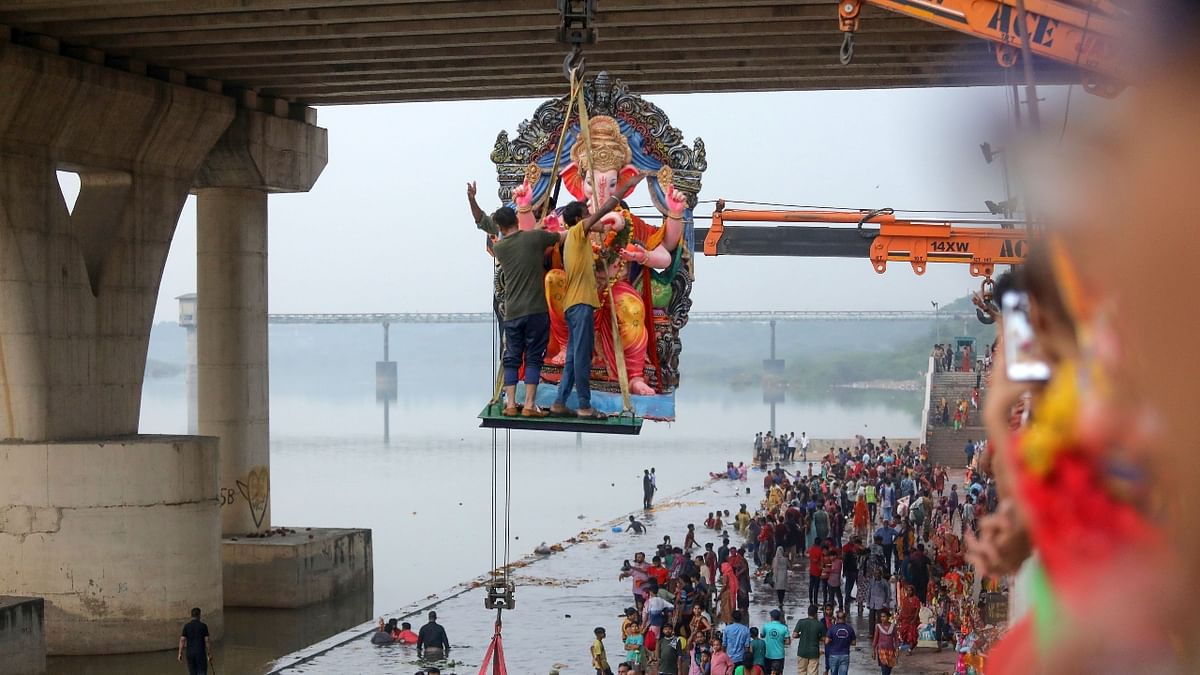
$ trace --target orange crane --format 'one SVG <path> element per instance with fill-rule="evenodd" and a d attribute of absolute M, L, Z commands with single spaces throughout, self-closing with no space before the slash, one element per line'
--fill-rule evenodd
<path fill-rule="evenodd" d="M 1014 65 L 1025 35 L 1029 36 L 1028 45 L 1033 54 L 1077 66 L 1092 75 L 1083 84 L 1096 93 L 1113 93 L 1129 80 L 1130 69 L 1135 61 L 1123 52 L 1120 27 L 1127 13 L 1110 0 L 893 0 L 839 0 L 839 25 L 845 36 L 842 49 L 842 63 L 849 63 L 854 51 L 853 35 L 858 30 L 862 5 L 869 4 L 987 40 L 996 45 L 997 61 L 1006 68 Z"/>
<path fill-rule="evenodd" d="M 836 257 L 869 258 L 876 273 L 885 273 L 889 261 L 909 262 L 917 275 L 924 274 L 928 263 L 955 263 L 970 265 L 970 275 L 990 280 L 996 265 L 1015 265 L 1023 263 L 1035 238 L 1028 230 L 1011 227 L 1016 222 L 977 219 L 945 220 L 899 220 L 891 209 L 868 211 L 790 210 L 748 210 L 726 209 L 724 200 L 718 200 L 709 229 L 696 229 L 697 238 L 703 237 L 703 251 L 706 256 L 731 255 Z M 727 222 L 798 223 L 806 227 L 726 227 Z M 1001 227 L 979 227 L 987 222 Z M 843 227 L 820 227 L 813 224 Z"/>

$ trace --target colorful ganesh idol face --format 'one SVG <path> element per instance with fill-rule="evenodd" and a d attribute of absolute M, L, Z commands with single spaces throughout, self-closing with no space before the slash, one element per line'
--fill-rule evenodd
<path fill-rule="evenodd" d="M 621 183 L 637 172 L 632 165 L 632 151 L 616 120 L 606 116 L 596 116 L 589 121 L 590 151 L 581 133 L 571 151 L 571 157 L 579 172 L 580 189 L 592 212 L 596 211 L 609 197 L 623 198 L 627 195 L 616 195 L 616 190 Z M 621 219 L 616 217 L 606 217 L 603 222 L 611 229 L 619 229 L 622 224 Z"/>
<path fill-rule="evenodd" d="M 593 212 L 611 196 L 615 194 L 619 181 L 618 170 L 596 170 L 590 173 L 594 175 L 594 185 L 597 192 L 593 193 L 593 182 L 592 175 L 585 173 L 582 178 L 583 189 L 589 208 Z"/>

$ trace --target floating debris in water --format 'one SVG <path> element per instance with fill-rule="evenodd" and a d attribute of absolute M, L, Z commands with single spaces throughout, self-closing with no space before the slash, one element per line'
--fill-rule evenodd
<path fill-rule="evenodd" d="M 583 585 L 589 583 L 589 579 L 569 578 L 558 578 L 540 577 L 521 575 L 517 575 L 511 579 L 519 586 L 533 586 L 563 588 L 575 588 Z"/>
<path fill-rule="evenodd" d="M 678 500 L 666 500 L 655 506 L 653 510 L 662 510 L 672 508 L 685 507 L 704 506 L 705 502 L 698 501 Z"/>

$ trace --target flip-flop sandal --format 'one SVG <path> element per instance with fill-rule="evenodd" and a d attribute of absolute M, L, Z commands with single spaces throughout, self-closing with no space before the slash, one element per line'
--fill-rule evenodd
<path fill-rule="evenodd" d="M 590 413 L 585 414 L 583 413 L 577 413 L 577 417 L 580 419 L 586 419 L 590 420 L 603 421 L 607 419 L 607 414 L 594 410 Z"/>
<path fill-rule="evenodd" d="M 549 414 L 553 417 L 572 418 L 577 417 L 577 412 L 564 405 L 560 406 L 556 404 L 549 409 Z"/>
<path fill-rule="evenodd" d="M 531 409 L 522 409 L 520 413 L 522 417 L 533 418 L 543 418 L 549 416 L 550 413 L 538 407 L 535 407 Z"/>
<path fill-rule="evenodd" d="M 520 408 L 513 406 L 508 406 L 503 409 L 502 415 L 506 417 L 515 417 L 520 415 Z"/>

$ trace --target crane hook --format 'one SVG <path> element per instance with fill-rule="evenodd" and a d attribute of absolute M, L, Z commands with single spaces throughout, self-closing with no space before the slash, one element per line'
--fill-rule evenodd
<path fill-rule="evenodd" d="M 980 323 L 986 325 L 993 325 L 996 321 L 996 316 L 999 312 L 999 308 L 996 303 L 994 296 L 994 280 L 987 276 L 981 283 L 980 292 L 975 296 L 976 312 L 977 318 Z"/>
<path fill-rule="evenodd" d="M 842 65 L 848 65 L 852 62 L 854 54 L 854 33 L 848 31 L 844 33 L 843 42 L 840 49 L 839 59 Z"/>
<path fill-rule="evenodd" d="M 576 44 L 566 56 L 563 62 L 563 71 L 564 75 L 569 81 L 573 79 L 578 80 L 582 79 L 586 71 L 586 60 L 581 47 Z"/>

